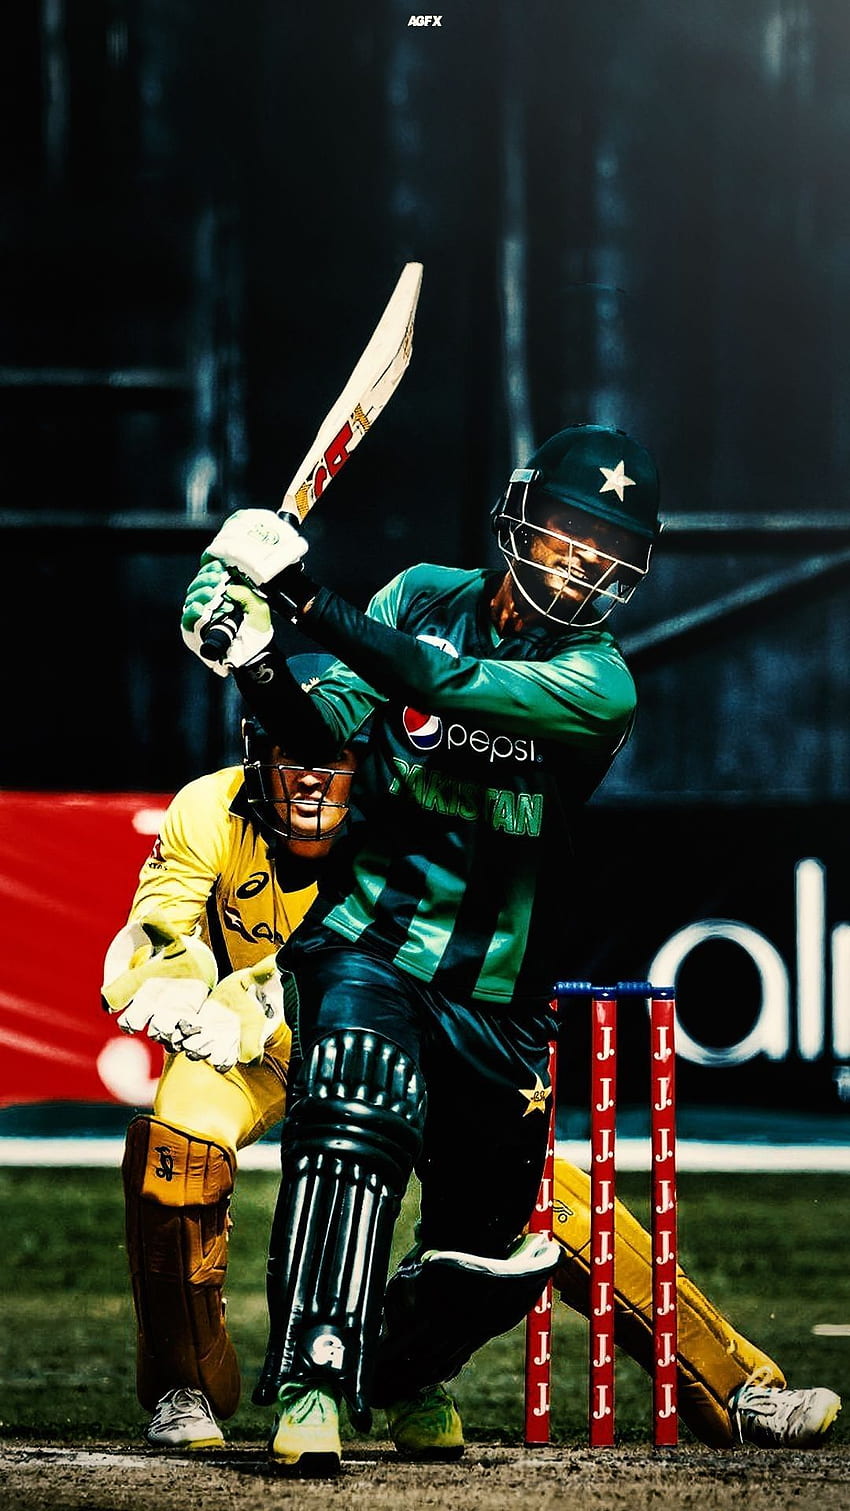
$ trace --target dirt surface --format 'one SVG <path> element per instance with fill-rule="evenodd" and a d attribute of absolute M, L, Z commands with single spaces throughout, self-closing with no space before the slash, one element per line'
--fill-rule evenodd
<path fill-rule="evenodd" d="M 115 1446 L 53 1447 L 0 1442 L 0 1508 L 4 1511 L 185 1511 L 250 1511 L 253 1507 L 333 1508 L 337 1511 L 421 1511 L 425 1508 L 463 1507 L 463 1511 L 537 1511 L 671 1511 L 691 1507 L 711 1511 L 789 1511 L 847 1511 L 850 1506 L 850 1452 L 845 1448 L 825 1448 L 815 1452 L 764 1452 L 748 1449 L 726 1454 L 693 1447 L 658 1451 L 636 1448 L 601 1450 L 558 1448 L 525 1449 L 473 1444 L 458 1464 L 424 1466 L 401 1463 L 386 1445 L 352 1447 L 337 1480 L 291 1481 L 274 1472 L 255 1444 L 193 1457 L 164 1457 L 142 1449 L 122 1449 Z"/>

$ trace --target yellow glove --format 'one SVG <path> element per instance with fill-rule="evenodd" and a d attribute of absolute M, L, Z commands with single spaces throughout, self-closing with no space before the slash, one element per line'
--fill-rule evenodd
<path fill-rule="evenodd" d="M 214 1069 L 224 1075 L 238 1063 L 249 1064 L 260 1060 L 267 1042 L 284 1021 L 282 985 L 275 964 L 275 955 L 271 954 L 256 965 L 231 973 L 211 992 L 190 1021 L 184 1018 L 179 1025 L 182 1032 L 180 1048 L 190 1060 L 208 1060 Z"/>
<path fill-rule="evenodd" d="M 145 1030 L 151 1038 L 175 1052 L 181 1048 L 185 1032 L 217 980 L 217 967 L 211 951 L 199 938 L 178 932 L 163 911 L 156 909 L 142 919 L 127 924 L 115 937 L 108 948 L 104 963 L 104 977 L 101 993 L 104 1005 L 113 1014 L 120 1014 L 117 1021 L 123 1031 L 130 1034 Z"/>

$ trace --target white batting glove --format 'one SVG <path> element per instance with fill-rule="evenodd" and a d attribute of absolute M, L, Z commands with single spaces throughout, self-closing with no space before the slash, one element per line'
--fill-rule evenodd
<path fill-rule="evenodd" d="M 237 571 L 255 586 L 262 586 L 287 568 L 298 562 L 307 552 L 308 542 L 293 525 L 291 513 L 281 516 L 270 510 L 247 509 L 237 511 L 228 518 L 204 554 L 204 560 L 215 558 Z"/>
<path fill-rule="evenodd" d="M 181 631 L 184 642 L 205 665 L 220 676 L 226 676 L 234 669 L 259 657 L 272 641 L 273 633 L 270 610 L 267 601 L 244 584 L 234 582 L 225 566 L 218 559 L 205 562 L 187 590 L 181 618 Z M 223 610 L 231 608 L 236 603 L 242 610 L 237 632 L 223 660 L 219 662 L 210 662 L 202 654 L 202 630 Z"/>
<path fill-rule="evenodd" d="M 217 968 L 211 951 L 197 938 L 177 932 L 163 913 L 157 911 L 125 926 L 110 943 L 104 962 L 104 979 L 101 991 L 104 1004 L 112 1014 L 116 1014 L 119 1027 L 128 1034 L 146 1031 L 151 1038 L 176 1053 L 181 1048 L 186 1029 L 190 1027 L 200 1007 L 217 981 Z"/>

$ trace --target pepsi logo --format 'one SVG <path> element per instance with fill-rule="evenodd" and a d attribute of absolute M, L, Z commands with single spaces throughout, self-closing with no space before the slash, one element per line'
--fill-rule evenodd
<path fill-rule="evenodd" d="M 402 722 L 405 733 L 412 747 L 421 751 L 431 751 L 439 745 L 442 739 L 443 730 L 442 721 L 435 715 L 421 713 L 410 707 L 405 707 L 402 714 Z"/>

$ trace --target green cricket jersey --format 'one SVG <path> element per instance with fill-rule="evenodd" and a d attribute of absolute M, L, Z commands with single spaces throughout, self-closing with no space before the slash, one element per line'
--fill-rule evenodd
<path fill-rule="evenodd" d="M 331 862 L 304 927 L 317 920 L 453 997 L 506 1003 L 517 997 L 546 995 L 569 965 L 564 956 L 575 870 L 570 843 L 570 814 L 598 785 L 629 730 L 635 705 L 634 684 L 613 637 L 601 629 L 574 629 L 543 623 L 500 640 L 490 621 L 489 604 L 502 573 L 421 565 L 407 570 L 376 594 L 365 614 L 322 588 L 309 613 L 309 634 L 342 660 L 310 692 L 341 743 L 372 716 L 369 752 L 356 778 L 356 803 L 360 813 L 352 839 Z"/>

